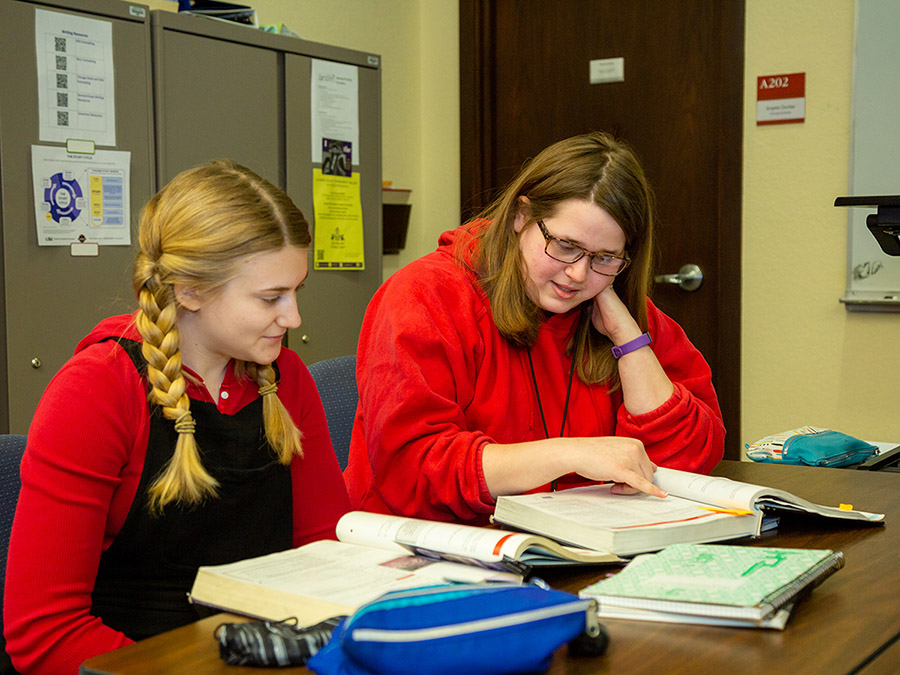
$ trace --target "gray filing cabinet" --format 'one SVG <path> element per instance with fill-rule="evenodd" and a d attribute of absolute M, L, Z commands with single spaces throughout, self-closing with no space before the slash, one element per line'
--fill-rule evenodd
<path fill-rule="evenodd" d="M 374 55 L 266 33 L 243 26 L 198 17 L 148 10 L 145 6 L 112 0 L 0 0 L 0 283 L 0 432 L 25 433 L 38 400 L 50 378 L 70 356 L 76 344 L 101 318 L 135 308 L 130 276 L 133 246 L 100 246 L 98 257 L 73 258 L 66 247 L 37 246 L 30 154 L 31 144 L 64 145 L 39 140 L 34 16 L 36 8 L 80 15 L 111 22 L 115 67 L 116 145 L 106 149 L 131 151 L 130 182 L 132 239 L 135 243 L 140 208 L 148 197 L 181 170 L 212 158 L 229 157 L 246 165 L 286 190 L 315 228 L 312 192 L 310 85 L 311 58 L 358 65 L 361 163 L 352 166 L 359 174 L 365 236 L 365 271 L 312 271 L 299 297 L 303 325 L 288 334 L 288 343 L 307 363 L 354 352 L 365 307 L 381 281 L 381 128 L 380 59 Z"/>
<path fill-rule="evenodd" d="M 288 333 L 288 344 L 308 363 L 355 352 L 362 318 L 367 304 L 382 280 L 380 58 L 374 55 L 266 33 L 241 26 L 189 15 L 157 11 L 152 13 L 155 79 L 157 168 L 160 185 L 185 168 L 210 159 L 229 156 L 284 188 L 315 228 L 312 187 L 310 85 L 312 58 L 355 65 L 358 73 L 360 164 L 354 155 L 353 172 L 359 172 L 365 243 L 365 269 L 361 271 L 314 270 L 310 258 L 310 275 L 299 297 L 302 326 Z"/>
<path fill-rule="evenodd" d="M 35 10 L 77 15 L 110 22 L 115 69 L 116 147 L 97 145 L 98 150 L 130 150 L 131 241 L 135 241 L 139 208 L 155 191 L 150 28 L 149 10 L 116 0 L 44 0 L 39 3 L 22 0 L 0 0 L 0 231 L 0 379 L 0 432 L 26 433 L 36 404 L 50 379 L 73 352 L 78 341 L 103 317 L 134 308 L 130 271 L 134 250 L 128 246 L 101 246 L 97 257 L 73 257 L 66 246 L 37 246 L 31 154 L 32 144 L 63 147 L 63 142 L 40 141 L 35 36 Z"/>

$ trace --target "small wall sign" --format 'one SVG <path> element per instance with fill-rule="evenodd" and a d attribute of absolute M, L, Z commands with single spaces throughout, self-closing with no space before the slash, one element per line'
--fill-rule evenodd
<path fill-rule="evenodd" d="M 793 123 L 801 123 L 805 121 L 805 73 L 788 74 L 757 77 L 757 125 L 767 125 Z"/>

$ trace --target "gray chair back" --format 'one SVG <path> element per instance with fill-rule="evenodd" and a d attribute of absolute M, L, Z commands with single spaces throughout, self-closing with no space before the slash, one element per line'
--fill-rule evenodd
<path fill-rule="evenodd" d="M 20 475 L 20 465 L 26 443 L 26 435 L 0 435 L 0 673 L 14 673 L 5 650 L 5 640 L 2 635 L 2 622 L 3 596 L 5 581 L 5 572 L 10 534 L 21 484 Z"/>
<path fill-rule="evenodd" d="M 358 402 L 358 393 L 355 374 L 356 364 L 356 355 L 347 355 L 314 363 L 308 366 L 315 381 L 324 407 L 333 447 L 342 470 L 347 466 L 351 435 Z"/>

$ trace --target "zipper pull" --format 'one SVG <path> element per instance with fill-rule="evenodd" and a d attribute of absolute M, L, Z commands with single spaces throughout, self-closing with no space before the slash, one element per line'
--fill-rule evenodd
<path fill-rule="evenodd" d="M 604 654 L 609 642 L 609 634 L 605 626 L 600 623 L 598 615 L 598 604 L 596 599 L 591 599 L 586 610 L 585 624 L 585 630 L 568 644 L 569 654 L 575 656 L 598 656 Z"/>
<path fill-rule="evenodd" d="M 601 630 L 601 626 L 598 614 L 599 606 L 596 599 L 590 599 L 586 614 L 586 623 L 585 632 L 589 637 L 593 638 L 600 634 Z"/>

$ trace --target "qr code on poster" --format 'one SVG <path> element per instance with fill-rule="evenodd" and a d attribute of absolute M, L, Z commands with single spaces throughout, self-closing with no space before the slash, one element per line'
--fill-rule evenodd
<path fill-rule="evenodd" d="M 68 79 L 66 74 L 57 74 L 56 77 L 57 88 L 62 89 L 68 89 Z"/>
<path fill-rule="evenodd" d="M 69 113 L 66 111 L 57 111 L 57 122 L 58 126 L 65 127 L 69 126 Z"/>
<path fill-rule="evenodd" d="M 54 46 L 56 52 L 66 52 L 66 44 L 67 46 L 66 38 L 60 37 L 54 37 Z"/>
<path fill-rule="evenodd" d="M 67 70 L 67 56 L 61 56 L 57 55 L 55 58 L 56 62 L 56 69 L 63 71 Z"/>
<path fill-rule="evenodd" d="M 57 107 L 68 108 L 68 92 L 57 92 Z"/>

